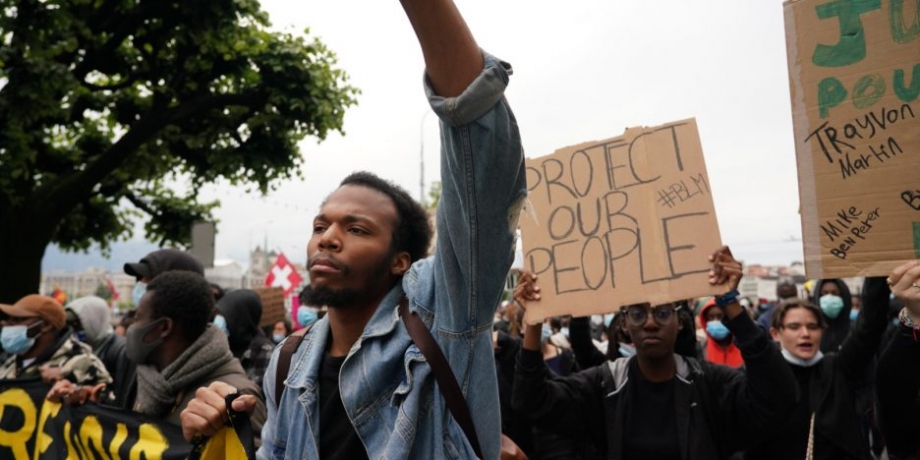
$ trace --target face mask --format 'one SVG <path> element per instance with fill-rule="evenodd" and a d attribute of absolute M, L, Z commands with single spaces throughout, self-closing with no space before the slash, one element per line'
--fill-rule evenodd
<path fill-rule="evenodd" d="M 305 327 L 311 324 L 317 320 L 317 316 L 316 312 L 309 308 L 305 307 L 298 308 L 297 317 L 297 321 L 301 327 Z"/>
<path fill-rule="evenodd" d="M 608 328 L 614 318 L 615 315 L 613 314 L 607 314 L 605 315 L 604 316 L 604 326 Z"/>
<path fill-rule="evenodd" d="M 28 333 L 29 329 L 43 322 L 39 321 L 30 325 L 4 326 L 0 332 L 0 342 L 4 351 L 11 354 L 20 355 L 24 354 L 30 350 L 34 345 L 36 337 L 28 337 Z"/>
<path fill-rule="evenodd" d="M 569 338 L 569 328 L 567 327 L 562 327 L 560 331 L 561 331 L 563 335 L 567 338 Z"/>
<path fill-rule="evenodd" d="M 229 337 L 230 334 L 225 317 L 222 315 L 218 315 L 214 318 L 213 322 L 219 329 L 223 331 L 225 335 Z"/>
<path fill-rule="evenodd" d="M 282 334 L 277 333 L 272 335 L 272 339 L 275 344 L 277 344 L 284 340 L 285 336 L 286 335 Z"/>
<path fill-rule="evenodd" d="M 726 326 L 719 320 L 716 320 L 707 322 L 706 327 L 706 332 L 716 340 L 720 340 L 724 339 L 728 336 L 730 332 Z"/>
<path fill-rule="evenodd" d="M 604 321 L 602 316 L 600 315 L 592 315 L 590 319 L 591 323 L 596 326 L 600 326 L 603 322 Z"/>
<path fill-rule="evenodd" d="M 160 318 L 145 326 L 131 325 L 126 332 L 126 357 L 139 366 L 147 363 L 147 359 L 152 352 L 161 345 L 163 341 L 163 337 L 159 337 L 151 343 L 147 343 L 143 340 L 146 335 L 157 327 L 159 323 L 164 322 L 167 318 Z"/>
<path fill-rule="evenodd" d="M 147 289 L 147 284 L 143 282 L 137 282 L 134 287 L 132 294 L 132 299 L 135 307 L 138 306 Z"/>
<path fill-rule="evenodd" d="M 630 357 L 635 356 L 636 350 L 634 346 L 625 343 L 621 343 L 618 349 L 621 356 L 626 357 Z"/>
<path fill-rule="evenodd" d="M 844 303 L 841 297 L 831 294 L 826 294 L 820 298 L 820 307 L 825 315 L 832 319 L 838 317 L 844 306 Z"/>
<path fill-rule="evenodd" d="M 851 321 L 855 321 L 857 319 L 859 312 L 859 310 L 851 310 L 850 315 L 850 319 Z"/>
<path fill-rule="evenodd" d="M 548 341 L 551 336 L 552 336 L 552 331 L 551 327 L 547 324 L 545 322 L 542 326 L 541 335 L 541 341 L 544 342 Z"/>
<path fill-rule="evenodd" d="M 89 340 L 86 334 L 83 330 L 80 330 L 76 332 L 76 336 L 79 341 L 83 343 L 89 344 Z"/>

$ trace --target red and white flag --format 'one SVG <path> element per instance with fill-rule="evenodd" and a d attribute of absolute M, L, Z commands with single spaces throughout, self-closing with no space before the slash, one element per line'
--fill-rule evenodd
<path fill-rule="evenodd" d="M 271 287 L 281 287 L 284 291 L 285 297 L 290 296 L 296 286 L 302 283 L 303 279 L 294 267 L 281 252 L 277 258 L 274 264 L 271 268 L 265 280 L 265 285 Z"/>

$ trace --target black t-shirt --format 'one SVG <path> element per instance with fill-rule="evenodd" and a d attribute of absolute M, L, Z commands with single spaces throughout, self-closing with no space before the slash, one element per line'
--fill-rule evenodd
<path fill-rule="evenodd" d="M 338 386 L 340 369 L 346 357 L 334 357 L 326 351 L 320 369 L 319 389 L 320 425 L 319 453 L 322 460 L 354 460 L 369 459 L 361 441 L 344 408 Z"/>
<path fill-rule="evenodd" d="M 627 403 L 625 429 L 623 436 L 623 457 L 632 460 L 680 460 L 680 455 L 674 401 L 674 379 L 658 383 L 649 381 L 642 377 L 638 367 L 637 360 L 630 360 L 629 376 L 636 383 L 631 386 L 630 397 Z"/>

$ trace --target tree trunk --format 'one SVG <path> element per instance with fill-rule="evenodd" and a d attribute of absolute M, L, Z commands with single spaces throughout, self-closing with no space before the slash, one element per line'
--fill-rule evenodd
<path fill-rule="evenodd" d="M 41 277 L 41 266 L 46 247 L 50 244 L 55 224 L 40 218 L 36 210 L 19 207 L 11 209 L 7 208 L 0 214 L 0 303 L 12 304 L 26 295 L 39 293 Z"/>

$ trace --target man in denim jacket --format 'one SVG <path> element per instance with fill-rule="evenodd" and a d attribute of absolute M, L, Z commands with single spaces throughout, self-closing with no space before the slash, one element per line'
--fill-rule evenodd
<path fill-rule="evenodd" d="M 500 415 L 491 341 L 492 317 L 513 257 L 513 236 L 526 191 L 521 144 L 516 122 L 503 96 L 511 67 L 481 52 L 451 0 L 401 0 L 420 42 L 426 62 L 426 91 L 432 107 L 441 120 L 441 172 L 443 188 L 437 215 L 437 243 L 434 256 L 418 261 L 398 235 L 407 215 L 397 211 L 409 197 L 368 174 L 352 175 L 327 198 L 316 217 L 308 250 L 311 284 L 308 298 L 331 307 L 327 316 L 313 326 L 293 357 L 282 395 L 274 394 L 280 346 L 275 351 L 263 381 L 269 410 L 258 458 L 340 458 L 353 444 L 369 458 L 468 459 L 476 456 L 462 431 L 446 407 L 429 366 L 401 323 L 396 309 L 403 294 L 439 343 L 466 397 L 485 459 L 498 459 L 500 442 Z M 200 392 L 182 416 L 184 436 L 211 435 L 223 424 L 226 413 L 223 396 L 235 390 L 227 385 L 215 384 Z M 328 394 L 339 391 L 348 429 L 324 416 Z M 341 359 L 337 387 L 321 383 L 331 361 Z M 252 398 L 242 396 L 232 403 L 235 410 L 248 410 Z"/>

